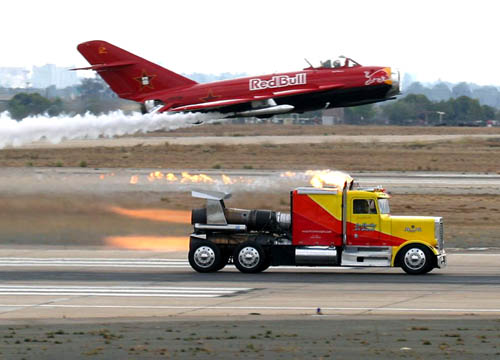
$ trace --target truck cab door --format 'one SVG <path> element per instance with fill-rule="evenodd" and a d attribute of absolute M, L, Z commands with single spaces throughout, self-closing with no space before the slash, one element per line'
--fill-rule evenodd
<path fill-rule="evenodd" d="M 379 216 L 376 204 L 376 199 L 356 198 L 352 198 L 350 201 L 350 208 L 348 212 L 348 216 L 347 237 L 346 242 L 348 246 L 379 246 L 380 242 L 380 216 Z"/>

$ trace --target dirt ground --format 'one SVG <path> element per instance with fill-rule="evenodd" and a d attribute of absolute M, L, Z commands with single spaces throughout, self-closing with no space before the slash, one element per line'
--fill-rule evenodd
<path fill-rule="evenodd" d="M 180 137 L 193 136 L 255 136 L 276 135 L 281 136 L 304 135 L 417 135 L 421 134 L 436 135 L 451 135 L 462 134 L 467 135 L 490 134 L 500 134 L 500 127 L 421 127 L 413 126 L 409 127 L 399 126 L 372 126 L 338 125 L 331 126 L 321 125 L 290 125 L 268 124 L 211 124 L 179 129 L 167 132 L 159 131 L 149 133 L 145 136 L 176 136 Z"/>
<path fill-rule="evenodd" d="M 346 171 L 441 171 L 498 173 L 500 169 L 500 137 L 482 139 L 466 137 L 455 141 L 425 142 L 425 134 L 454 134 L 475 135 L 479 134 L 494 135 L 500 133 L 500 128 L 432 128 L 396 127 L 299 126 L 261 125 L 207 125 L 165 133 L 152 133 L 147 136 L 238 136 L 277 135 L 318 134 L 392 135 L 421 134 L 423 141 L 385 143 L 374 141 L 366 143 L 350 143 L 346 141 L 335 143 L 303 144 L 274 144 L 270 143 L 247 145 L 172 145 L 166 144 L 154 146 L 144 145 L 112 147 L 13 149 L 4 149 L 0 151 L 0 167 L 30 167 L 34 166 L 112 168 L 179 168 L 202 169 L 292 169 L 299 170 L 323 168 L 340 169 Z"/>
<path fill-rule="evenodd" d="M 190 359 L 396 359 L 494 359 L 500 357 L 500 321 L 496 319 L 361 319 L 352 320 L 318 316 L 286 320 L 281 319 L 261 320 L 257 312 L 242 320 L 223 321 L 212 319 L 205 321 L 138 321 L 103 323 L 94 324 L 65 322 L 42 326 L 35 323 L 27 325 L 0 325 L 1 343 L 0 358 L 48 359 L 61 358 L 84 359 L 157 359 L 161 358 Z"/>

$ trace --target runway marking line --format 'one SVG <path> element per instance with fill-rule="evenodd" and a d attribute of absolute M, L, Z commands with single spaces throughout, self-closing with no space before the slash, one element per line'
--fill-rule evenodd
<path fill-rule="evenodd" d="M 184 259 L 135 259 L 119 258 L 115 259 L 111 258 L 26 258 L 0 258 L 0 267 L 106 267 L 129 268 L 191 268 L 188 261 Z M 307 267 L 307 271 L 316 270 L 328 270 L 338 271 L 364 268 L 362 267 L 340 267 L 318 266 L 313 268 Z M 279 266 L 279 269 L 300 269 L 300 267 L 294 266 Z M 227 268 L 236 268 L 231 263 Z"/>
<path fill-rule="evenodd" d="M 46 295 L 53 296 L 57 295 L 72 296 L 102 296 L 127 297 L 197 297 L 201 298 L 226 296 L 233 295 L 254 290 L 251 288 L 210 288 L 202 287 L 198 288 L 194 287 L 133 287 L 115 286 L 103 287 L 81 286 L 43 286 L 21 285 L 6 285 L 0 287 L 0 295 L 6 296 L 21 295 Z"/>

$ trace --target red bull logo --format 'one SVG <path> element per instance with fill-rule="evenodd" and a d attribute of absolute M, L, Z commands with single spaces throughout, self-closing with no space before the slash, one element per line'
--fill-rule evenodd
<path fill-rule="evenodd" d="M 370 71 L 365 71 L 365 76 L 367 80 L 365 81 L 365 85 L 378 84 L 385 83 L 389 84 L 391 83 L 391 79 L 390 75 L 391 73 L 390 68 L 383 68 L 385 69 L 380 69 L 372 73 L 368 72 Z"/>
<path fill-rule="evenodd" d="M 259 78 L 249 80 L 249 88 L 252 92 L 252 90 L 260 90 L 272 88 L 277 88 L 298 85 L 302 85 L 307 84 L 306 73 L 299 73 L 292 77 L 285 75 L 280 75 L 274 76 L 268 80 L 259 79 Z"/>

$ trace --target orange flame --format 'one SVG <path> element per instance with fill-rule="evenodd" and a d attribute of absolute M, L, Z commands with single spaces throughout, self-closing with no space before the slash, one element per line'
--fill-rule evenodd
<path fill-rule="evenodd" d="M 168 173 L 165 177 L 167 181 L 174 182 L 178 181 L 178 178 L 172 173 Z"/>
<path fill-rule="evenodd" d="M 180 176 L 177 176 L 173 173 L 164 173 L 160 171 L 155 171 L 148 174 L 147 179 L 150 182 L 161 181 L 165 181 L 171 183 L 178 183 L 185 184 L 196 183 L 215 184 L 219 184 L 230 185 L 238 183 L 252 184 L 254 180 L 240 176 L 236 178 L 223 174 L 219 178 L 215 178 L 202 173 L 198 174 L 191 174 L 187 172 L 182 172 Z M 139 181 L 139 175 L 133 175 L 130 179 L 129 184 L 137 184 Z M 105 177 L 101 175 L 101 181 Z"/>
<path fill-rule="evenodd" d="M 319 188 L 323 188 L 325 186 L 334 186 L 338 188 L 343 188 L 345 182 L 349 183 L 353 180 L 351 176 L 345 173 L 340 171 L 322 170 L 309 170 L 304 173 L 308 176 L 311 176 L 310 183 L 313 187 Z"/>
<path fill-rule="evenodd" d="M 134 176 L 131 176 L 129 183 L 132 184 L 137 184 L 138 182 L 138 176 L 136 175 L 132 175 Z"/>
<path fill-rule="evenodd" d="M 181 175 L 182 176 L 181 183 L 213 183 L 216 181 L 209 176 L 204 174 L 192 175 L 191 175 L 187 172 L 182 172 Z"/>
<path fill-rule="evenodd" d="M 164 174 L 163 173 L 159 171 L 154 171 L 156 172 L 151 172 L 148 177 L 148 180 L 151 182 L 156 180 L 160 180 L 164 178 Z"/>
<path fill-rule="evenodd" d="M 280 177 L 295 177 L 296 175 L 296 173 L 291 171 L 287 171 L 285 172 L 280 174 Z"/>
<path fill-rule="evenodd" d="M 99 175 L 100 180 L 103 180 L 107 177 L 112 177 L 116 175 L 113 173 L 109 173 L 107 174 L 103 174 Z"/>
<path fill-rule="evenodd" d="M 166 237 L 144 236 L 137 236 L 111 236 L 104 239 L 106 245 L 108 246 L 132 250 L 139 250 L 162 251 L 170 252 L 181 251 L 187 251 L 189 248 L 189 237 Z"/>
<path fill-rule="evenodd" d="M 109 211 L 114 212 L 113 213 L 133 218 L 144 219 L 154 221 L 169 222 L 173 223 L 186 224 L 191 224 L 191 212 L 184 210 L 154 209 L 129 209 L 118 207 L 110 207 Z"/>
<path fill-rule="evenodd" d="M 223 174 L 222 176 L 222 180 L 224 184 L 229 185 L 236 183 L 237 181 L 236 179 L 232 179 L 228 176 Z"/>

